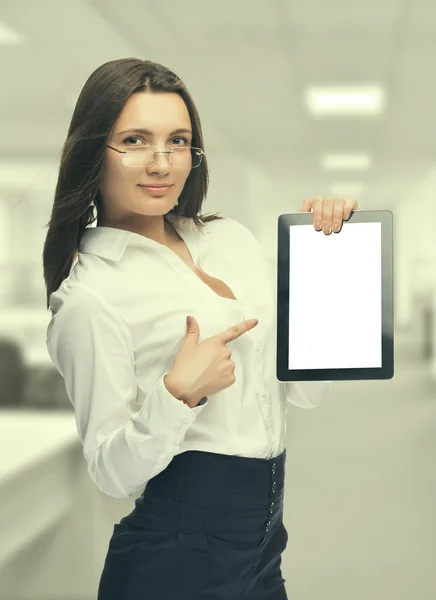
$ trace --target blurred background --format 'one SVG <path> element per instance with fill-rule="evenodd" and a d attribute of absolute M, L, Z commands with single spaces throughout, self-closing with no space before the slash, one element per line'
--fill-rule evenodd
<path fill-rule="evenodd" d="M 290 536 L 282 567 L 289 598 L 301 600 L 435 599 L 436 595 L 436 355 L 434 350 L 436 297 L 436 3 L 432 0 L 169 0 L 159 3 L 146 0 L 0 0 L 0 525 L 0 600 L 94 600 L 113 524 L 133 509 L 134 499 L 118 500 L 103 495 L 89 480 L 65 387 L 46 352 L 45 335 L 49 320 L 42 274 L 42 249 L 52 204 L 60 153 L 79 92 L 92 71 L 107 60 L 132 56 L 162 63 L 180 75 L 196 101 L 202 121 L 210 171 L 210 191 L 203 210 L 237 218 L 259 238 L 275 270 L 278 215 L 298 211 L 305 197 L 323 196 L 357 198 L 362 210 L 387 209 L 393 211 L 395 236 L 395 378 L 389 381 L 336 382 L 326 402 L 313 412 L 289 406 L 285 524 Z"/>

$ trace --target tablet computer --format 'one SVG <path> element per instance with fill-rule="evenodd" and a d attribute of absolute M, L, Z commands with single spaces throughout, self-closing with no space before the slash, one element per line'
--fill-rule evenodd
<path fill-rule="evenodd" d="M 278 219 L 277 304 L 277 338 L 276 373 L 278 381 L 349 380 L 391 379 L 394 374 L 394 309 L 393 286 L 393 214 L 387 210 L 354 211 L 338 233 L 325 234 L 313 228 L 313 213 L 281 214 Z"/>

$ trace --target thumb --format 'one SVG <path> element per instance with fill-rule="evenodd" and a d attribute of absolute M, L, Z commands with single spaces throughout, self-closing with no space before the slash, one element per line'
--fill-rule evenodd
<path fill-rule="evenodd" d="M 198 323 L 195 318 L 192 316 L 186 318 L 187 324 L 187 330 L 185 339 L 183 343 L 185 345 L 186 343 L 195 345 L 198 343 L 199 335 L 199 328 Z"/>

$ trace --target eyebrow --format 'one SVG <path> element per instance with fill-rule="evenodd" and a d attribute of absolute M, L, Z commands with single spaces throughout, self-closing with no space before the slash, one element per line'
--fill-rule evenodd
<path fill-rule="evenodd" d="M 144 128 L 131 128 L 117 133 L 116 135 L 119 135 L 131 132 L 137 133 L 141 133 L 145 135 L 153 136 L 154 134 L 151 130 Z M 179 128 L 174 130 L 169 133 L 169 136 L 173 136 L 177 134 L 183 133 L 187 133 L 192 135 L 192 130 L 184 128 Z"/>

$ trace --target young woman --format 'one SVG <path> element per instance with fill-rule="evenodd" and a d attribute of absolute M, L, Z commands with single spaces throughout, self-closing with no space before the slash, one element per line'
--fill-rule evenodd
<path fill-rule="evenodd" d="M 281 555 L 289 539 L 282 520 L 286 450 L 284 444 L 287 401 L 303 407 L 316 407 L 326 395 L 330 382 L 315 382 L 310 385 L 277 382 L 275 375 L 275 305 L 271 269 L 261 247 L 249 230 L 232 218 L 200 214 L 208 186 L 208 171 L 199 116 L 187 88 L 173 72 L 158 64 L 133 58 L 110 61 L 92 73 L 80 94 L 63 149 L 54 202 L 43 254 L 48 309 L 53 313 L 47 332 L 47 349 L 63 379 L 72 404 L 90 476 L 103 493 L 119 499 L 141 493 L 132 511 L 114 526 L 98 591 L 98 600 L 283 600 L 287 597 L 281 572 Z M 186 316 L 195 317 L 186 326 Z"/>

